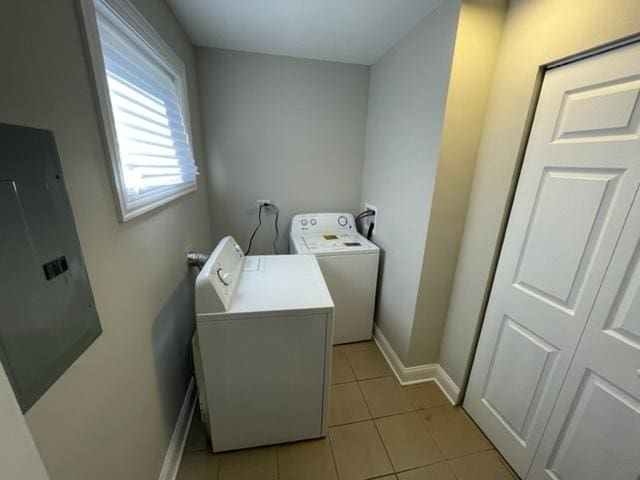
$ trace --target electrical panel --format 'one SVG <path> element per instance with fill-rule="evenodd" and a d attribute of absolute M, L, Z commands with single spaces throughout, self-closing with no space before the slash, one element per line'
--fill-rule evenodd
<path fill-rule="evenodd" d="M 52 132 L 19 126 L 0 124 L 0 303 L 2 310 L 0 316 L 0 357 L 22 410 L 26 412 L 102 332 L 83 258 Z"/>

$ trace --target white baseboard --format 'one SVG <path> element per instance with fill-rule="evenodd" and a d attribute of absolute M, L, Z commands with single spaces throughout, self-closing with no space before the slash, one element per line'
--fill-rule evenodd
<path fill-rule="evenodd" d="M 175 426 L 170 443 L 167 450 L 160 475 L 158 480 L 175 480 L 179 469 L 191 422 L 192 417 L 197 403 L 195 381 L 192 377 L 185 396 L 178 419 Z"/>
<path fill-rule="evenodd" d="M 438 364 L 436 373 L 435 380 L 452 404 L 461 404 L 460 389 L 450 377 L 444 369 Z"/>
<path fill-rule="evenodd" d="M 376 325 L 374 328 L 374 340 L 392 370 L 401 384 L 406 385 L 430 381 L 435 381 L 453 405 L 457 403 L 459 394 L 459 388 L 442 368 L 439 364 L 428 364 L 406 367 L 397 355 L 394 350 L 381 331 Z"/>

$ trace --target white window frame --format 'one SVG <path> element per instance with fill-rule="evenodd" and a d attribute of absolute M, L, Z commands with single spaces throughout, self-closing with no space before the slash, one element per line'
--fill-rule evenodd
<path fill-rule="evenodd" d="M 185 183 L 180 190 L 171 192 L 151 201 L 146 201 L 143 205 L 128 207 L 127 202 L 127 193 L 119 153 L 115 126 L 98 28 L 95 3 L 99 2 L 105 6 L 132 30 L 131 38 L 143 47 L 147 54 L 162 65 L 174 79 L 178 92 L 179 102 L 187 137 L 194 157 L 188 100 L 186 70 L 183 62 L 176 56 L 168 45 L 148 22 L 128 0 L 77 0 L 84 30 L 85 45 L 93 81 L 95 95 L 99 113 L 106 151 L 112 173 L 112 183 L 117 202 L 120 222 L 125 222 L 195 191 L 197 187 L 197 180 Z"/>

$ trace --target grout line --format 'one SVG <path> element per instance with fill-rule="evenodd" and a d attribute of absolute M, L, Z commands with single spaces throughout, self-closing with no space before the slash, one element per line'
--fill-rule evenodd
<path fill-rule="evenodd" d="M 444 461 L 448 463 L 450 461 L 459 459 L 481 453 L 489 451 L 496 451 L 499 455 L 499 453 L 493 444 L 489 440 L 490 447 L 458 455 L 451 457 L 446 457 L 443 452 L 435 438 L 430 432 L 425 419 L 424 420 L 421 415 L 420 417 L 426 429 L 432 437 L 438 449 L 439 449 L 443 456 Z M 431 407 L 424 409 L 420 409 L 419 412 L 435 409 L 440 407 Z"/>
<path fill-rule="evenodd" d="M 377 376 L 364 378 L 358 379 L 357 377 L 355 381 L 360 382 L 371 380 L 373 380 L 383 378 L 393 378 L 393 375 L 379 375 L 381 376 Z"/>
<path fill-rule="evenodd" d="M 356 382 L 358 387 L 358 389 L 363 399 L 369 413 L 371 419 L 374 420 L 375 418 L 373 414 L 370 406 L 367 400 L 366 396 L 362 390 L 360 383 L 361 382 Z"/>
<path fill-rule="evenodd" d="M 417 412 L 418 410 L 410 399 L 406 392 L 401 384 L 399 386 L 406 401 L 410 408 L 412 409 L 408 411 L 391 414 L 386 415 L 382 415 L 378 417 L 371 417 L 374 418 L 380 418 L 411 412 L 409 411 Z M 373 379 L 368 379 L 366 380 L 358 381 L 359 385 L 369 380 L 375 380 Z M 361 391 L 366 403 L 366 397 L 361 389 Z M 380 378 L 390 378 L 388 377 L 377 377 Z"/>
<path fill-rule="evenodd" d="M 340 480 L 339 470 L 338 472 L 337 465 L 337 461 L 336 461 L 334 449 L 329 432 L 327 434 L 327 438 L 330 448 L 331 455 L 333 460 L 334 468 L 334 469 L 336 473 L 336 478 Z"/>
<path fill-rule="evenodd" d="M 357 381 L 355 382 L 347 382 L 350 383 L 355 383 L 366 407 L 370 418 L 364 419 L 360 419 L 337 424 L 328 425 L 329 428 L 342 426 L 345 425 L 349 425 L 357 423 L 363 423 L 361 422 L 371 421 L 374 419 L 372 415 L 369 407 L 366 401 L 366 399 Z M 345 385 L 344 383 L 340 385 Z"/>
<path fill-rule="evenodd" d="M 478 450 L 473 452 L 466 453 L 445 459 L 447 461 L 456 460 L 474 455 L 490 451 L 496 451 L 495 448 L 491 447 L 492 448 Z"/>
<path fill-rule="evenodd" d="M 357 376 L 349 358 L 349 356 L 345 353 L 344 355 L 347 362 L 353 374 L 355 381 L 358 381 Z"/>
<path fill-rule="evenodd" d="M 395 475 L 396 470 L 385 443 L 378 428 L 378 426 L 370 410 L 365 397 L 358 382 L 358 388 L 361 394 L 365 400 L 365 404 L 371 416 L 371 420 L 380 440 L 390 465 Z"/>
<path fill-rule="evenodd" d="M 445 460 L 444 464 L 445 462 L 446 467 L 450 472 L 455 479 L 460 480 L 458 476 L 450 465 L 448 460 Z"/>
<path fill-rule="evenodd" d="M 394 473 L 397 474 L 409 472 L 436 465 L 440 464 L 444 464 L 448 466 L 448 461 L 445 459 L 440 459 L 426 464 L 413 467 L 395 471 Z"/>
<path fill-rule="evenodd" d="M 338 353 L 343 353 L 365 351 L 371 349 L 372 346 L 375 346 L 375 343 L 373 339 L 363 341 L 343 344 L 334 345 L 332 346 L 333 352 Z M 351 347 L 347 347 L 348 344 Z"/>
<path fill-rule="evenodd" d="M 331 386 L 339 385 L 342 385 L 350 383 L 353 383 L 357 381 L 358 380 L 347 380 L 349 381 L 344 381 L 333 383 L 332 382 Z"/>
<path fill-rule="evenodd" d="M 363 423 L 365 422 L 374 420 L 373 417 L 369 417 L 371 418 L 356 420 L 347 422 L 333 425 L 330 425 L 329 428 L 342 427 L 342 426 L 351 425 L 359 423 Z"/>
<path fill-rule="evenodd" d="M 354 382 L 357 384 L 358 390 L 360 393 L 364 401 L 366 407 L 369 413 L 370 417 L 371 420 L 375 419 L 374 418 L 365 396 L 362 390 L 359 382 Z"/>
<path fill-rule="evenodd" d="M 371 340 L 373 346 L 363 350 L 359 350 L 352 352 L 347 352 L 344 354 L 350 367 L 351 367 L 353 373 L 356 381 L 364 381 L 379 378 L 389 377 L 393 377 L 394 375 L 393 369 L 389 368 L 390 372 L 386 374 L 365 378 L 360 379 L 357 375 L 356 370 L 353 366 L 349 357 L 348 353 L 357 353 L 365 351 L 372 351 L 372 350 L 376 352 L 384 357 L 384 355 L 376 344 Z"/>
<path fill-rule="evenodd" d="M 404 415 L 412 413 L 416 413 L 418 412 L 414 410 L 410 410 L 408 411 L 398 412 L 390 414 L 380 415 L 376 417 L 371 416 L 371 419 L 375 420 L 387 418 L 391 417 L 396 416 Z"/>
<path fill-rule="evenodd" d="M 367 401 L 367 399 L 362 390 L 360 384 L 369 380 L 374 380 L 372 379 L 368 379 L 366 380 L 340 383 L 335 385 L 343 385 L 351 383 L 357 383 L 359 389 L 369 413 L 370 417 L 369 419 L 362 419 L 330 425 L 330 427 L 336 427 L 344 425 L 348 425 L 356 423 L 360 423 L 365 421 L 386 418 L 414 412 L 420 416 L 421 411 L 446 407 L 451 405 L 436 405 L 431 407 L 421 408 L 416 407 L 411 401 L 407 401 L 411 408 L 411 410 L 376 416 L 371 413 L 371 409 Z M 421 420 L 422 425 L 426 428 L 426 424 Z M 387 377 L 376 377 L 379 378 L 389 378 Z M 432 438 L 432 435 L 429 433 Z"/>
<path fill-rule="evenodd" d="M 491 449 L 486 449 L 450 458 L 445 460 L 453 474 L 456 479 L 460 478 L 456 474 L 451 467 L 449 462 L 481 453 L 492 451 L 494 451 L 498 457 L 499 462 L 504 466 L 510 476 L 515 480 L 520 480 L 520 478 L 511 468 L 508 464 L 506 464 L 500 453 L 494 448 L 489 448 Z"/>
<path fill-rule="evenodd" d="M 328 424 L 328 428 L 335 427 L 357 423 L 363 422 L 364 421 L 373 420 L 373 416 L 371 414 L 369 407 L 357 381 L 355 382 L 350 382 L 343 384 L 338 385 L 346 385 L 355 383 L 367 410 L 369 417 L 365 419 L 360 419 L 349 421 L 343 423 L 331 424 L 331 418 L 329 418 Z"/>
<path fill-rule="evenodd" d="M 330 425 L 330 428 L 343 426 L 346 425 L 351 425 L 357 423 L 361 423 L 372 420 L 376 420 L 383 419 L 396 416 L 406 415 L 411 413 L 415 413 L 419 415 L 420 410 L 410 410 L 408 411 L 400 412 L 389 414 L 382 415 L 375 417 L 371 416 L 370 418 L 350 421 L 347 422 Z M 424 423 L 421 419 L 421 422 L 424 426 Z M 493 445 L 490 449 L 494 449 Z M 365 402 L 366 405 L 366 399 Z"/>
<path fill-rule="evenodd" d="M 372 422 L 375 429 L 377 433 L 382 446 L 384 450 L 390 465 L 395 474 L 395 467 L 390 457 L 389 453 L 380 433 L 377 425 L 366 400 L 366 398 L 360 386 L 359 382 L 356 382 L 359 390 L 365 402 L 365 405 L 371 417 L 370 421 Z M 389 474 L 385 474 L 381 476 L 385 476 Z"/>
<path fill-rule="evenodd" d="M 378 375 L 375 376 L 358 379 L 356 377 L 356 381 L 364 381 L 377 379 L 382 378 L 396 378 L 392 373 L 388 374 Z M 404 385 L 400 384 L 401 387 Z"/>
<path fill-rule="evenodd" d="M 382 437 L 377 425 L 375 421 L 373 421 L 373 424 L 376 431 L 379 437 L 381 443 L 386 454 L 394 474 L 396 473 L 396 469 L 391 458 L 386 445 Z"/>

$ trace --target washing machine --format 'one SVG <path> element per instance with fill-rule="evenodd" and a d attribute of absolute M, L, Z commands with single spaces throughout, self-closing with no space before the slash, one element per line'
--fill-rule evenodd
<path fill-rule="evenodd" d="M 331 345 L 334 305 L 315 257 L 292 255 L 245 256 L 233 237 L 226 237 L 221 241 L 205 263 L 196 280 L 196 332 L 193 350 L 202 416 L 206 421 L 214 453 L 218 452 L 301 440 L 326 436 L 328 416 L 328 393 L 330 389 Z"/>
<path fill-rule="evenodd" d="M 379 247 L 357 232 L 353 215 L 346 213 L 316 213 L 314 214 L 300 214 L 293 217 L 290 232 L 290 253 L 314 255 L 318 261 L 335 305 L 334 332 L 333 343 L 338 344 L 368 340 L 372 337 L 373 322 L 379 260 Z"/>

